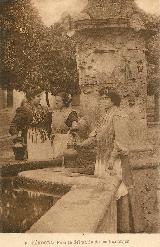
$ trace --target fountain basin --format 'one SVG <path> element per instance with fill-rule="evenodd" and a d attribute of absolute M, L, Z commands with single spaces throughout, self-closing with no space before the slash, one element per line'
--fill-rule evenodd
<path fill-rule="evenodd" d="M 112 177 L 109 176 L 104 179 L 95 178 L 94 176 L 86 176 L 81 174 L 78 176 L 68 176 L 62 172 L 58 172 L 53 168 L 48 168 L 34 171 L 27 171 L 19 173 L 18 177 L 25 188 L 27 188 L 32 180 L 32 186 L 33 184 L 44 187 L 43 186 L 48 184 L 54 188 L 70 188 L 69 192 L 63 195 L 59 201 L 54 205 L 36 222 L 31 227 L 27 232 L 30 233 L 78 233 L 87 232 L 85 233 L 101 232 L 112 233 L 117 232 L 117 219 L 116 202 L 114 196 L 120 184 L 120 180 L 116 176 Z"/>

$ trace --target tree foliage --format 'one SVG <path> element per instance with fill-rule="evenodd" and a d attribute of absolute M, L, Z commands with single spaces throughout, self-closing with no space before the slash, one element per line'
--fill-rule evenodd
<path fill-rule="evenodd" d="M 0 6 L 1 10 L 0 18 L 1 30 L 1 48 L 0 46 L 2 60 L 1 65 L 0 77 L 1 84 L 7 85 L 19 90 L 26 92 L 39 87 L 43 90 L 50 91 L 54 94 L 61 90 L 67 91 L 72 94 L 79 92 L 77 66 L 76 67 L 75 46 L 74 40 L 66 35 L 62 24 L 58 23 L 48 28 L 44 26 L 36 9 L 32 5 L 30 0 L 1 0 Z M 159 56 L 160 52 L 159 37 L 160 36 L 156 35 L 148 42 L 147 56 L 148 64 L 148 91 L 152 94 L 159 92 Z M 147 15 L 141 11 L 142 16 L 148 30 L 153 29 L 157 27 L 157 19 L 151 15 Z"/>
<path fill-rule="evenodd" d="M 46 81 L 45 85 L 48 85 L 48 90 L 55 94 L 59 91 L 64 90 L 72 94 L 75 94 L 79 92 L 78 79 L 75 50 L 75 44 L 73 40 L 67 36 L 63 27 L 62 23 L 57 23 L 49 28 L 45 34 L 45 38 L 43 39 L 43 43 L 41 47 L 42 61 L 43 65 L 42 72 L 43 81 Z"/>
<path fill-rule="evenodd" d="M 3 35 L 1 44 L 2 52 L 1 81 L 8 85 L 9 84 L 14 88 L 26 92 L 30 90 L 33 90 L 38 87 L 42 89 L 42 90 L 51 91 L 55 93 L 59 90 L 64 90 L 72 93 L 76 93 L 78 89 L 78 80 L 75 55 L 75 46 L 72 40 L 64 34 L 61 24 L 58 24 L 48 28 L 44 26 L 38 13 L 32 5 L 30 0 L 17 0 L 8 2 L 2 4 L 2 14 L 1 18 Z"/>
<path fill-rule="evenodd" d="M 36 12 L 32 7 L 28 0 L 15 0 L 7 5 L 7 3 L 3 12 L 4 18 L 4 43 L 3 47 L 4 51 L 3 64 L 3 73 L 7 72 L 12 75 L 11 79 L 11 83 L 13 87 L 17 89 L 26 91 L 29 84 L 36 84 L 36 81 L 40 79 L 40 64 L 38 63 L 38 59 L 40 55 L 38 51 L 38 44 L 37 40 L 43 30 L 43 26 L 41 25 Z"/>

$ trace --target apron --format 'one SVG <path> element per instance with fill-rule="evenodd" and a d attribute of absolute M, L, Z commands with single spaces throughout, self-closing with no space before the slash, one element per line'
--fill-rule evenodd
<path fill-rule="evenodd" d="M 67 146 L 69 138 L 69 132 L 66 134 L 55 134 L 54 140 L 53 143 L 53 158 L 61 157 L 63 156 L 65 151 L 67 150 Z"/>
<path fill-rule="evenodd" d="M 97 177 L 103 178 L 104 176 L 104 174 L 108 173 L 109 176 L 109 172 L 106 171 L 106 166 L 105 162 L 104 162 L 101 160 L 96 160 L 95 169 L 94 175 Z M 128 194 L 128 191 L 126 185 L 123 183 L 125 182 L 121 182 L 121 183 L 116 193 L 116 200 L 118 200 L 122 197 Z M 122 179 L 122 174 L 121 161 L 122 160 L 118 159 L 116 160 L 115 160 L 114 164 L 113 169 L 116 173 L 117 176 L 121 179 Z"/>
<path fill-rule="evenodd" d="M 99 147 L 98 146 L 99 152 L 96 159 L 95 170 L 94 175 L 101 178 L 105 177 L 105 175 L 107 172 L 109 176 L 110 175 L 108 170 L 107 167 L 108 167 L 107 162 L 109 160 L 110 154 L 112 150 L 113 146 L 113 140 L 114 142 L 113 135 L 114 131 L 113 124 L 113 118 L 116 113 L 116 107 L 114 110 L 113 108 L 109 114 L 107 114 L 102 123 L 102 127 L 100 127 L 99 132 L 100 132 Z M 114 162 L 113 168 L 117 176 L 122 180 L 122 174 L 121 161 L 118 157 Z M 126 185 L 122 182 L 116 194 L 116 200 L 118 200 L 123 196 L 127 195 L 128 193 L 128 191 Z"/>
<path fill-rule="evenodd" d="M 53 145 L 52 150 L 53 148 L 53 158 L 62 157 L 63 157 L 64 153 L 67 149 L 67 145 L 70 138 L 70 131 L 68 127 L 65 123 L 65 122 L 72 110 L 71 108 L 64 108 L 62 111 L 58 110 L 53 113 L 52 124 L 52 129 L 54 136 Z"/>
<path fill-rule="evenodd" d="M 46 139 L 46 140 L 42 142 L 41 136 L 40 132 L 38 128 L 29 128 L 27 135 L 27 144 L 28 160 L 31 161 L 44 161 L 51 160 L 53 157 L 52 152 L 53 154 L 51 142 L 47 136 Z"/>

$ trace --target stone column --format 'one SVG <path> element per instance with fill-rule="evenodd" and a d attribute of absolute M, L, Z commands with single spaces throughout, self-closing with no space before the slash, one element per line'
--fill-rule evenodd
<path fill-rule="evenodd" d="M 82 94 L 87 94 L 87 98 L 96 93 L 98 89 L 104 86 L 116 89 L 122 96 L 124 100 L 127 95 L 133 92 L 136 98 L 136 103 L 140 105 L 141 111 L 144 117 L 146 117 L 147 84 L 147 73 L 145 55 L 145 46 L 143 36 L 139 34 L 134 33 L 130 30 L 125 30 L 121 31 L 112 29 L 113 30 L 98 30 L 95 33 L 93 30 L 89 30 L 86 32 L 79 32 L 79 41 L 77 45 L 77 61 L 79 73 L 80 85 L 82 90 Z"/>

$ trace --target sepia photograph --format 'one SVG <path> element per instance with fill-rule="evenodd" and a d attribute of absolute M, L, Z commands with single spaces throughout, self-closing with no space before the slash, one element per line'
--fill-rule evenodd
<path fill-rule="evenodd" d="M 46 243 L 47 246 L 55 245 L 60 246 L 72 245 L 109 246 L 106 234 L 114 234 L 124 236 L 121 234 L 155 234 L 158 243 L 160 228 L 160 0 L 0 0 L 0 54 L 1 58 L 0 69 L 0 233 L 49 233 L 96 234 L 105 234 L 102 242 L 88 240 L 86 243 L 76 241 L 65 243 Z M 40 246 L 35 238 L 31 245 Z M 123 244 L 129 243 L 126 237 Z M 25 241 L 22 246 L 28 246 Z"/>

